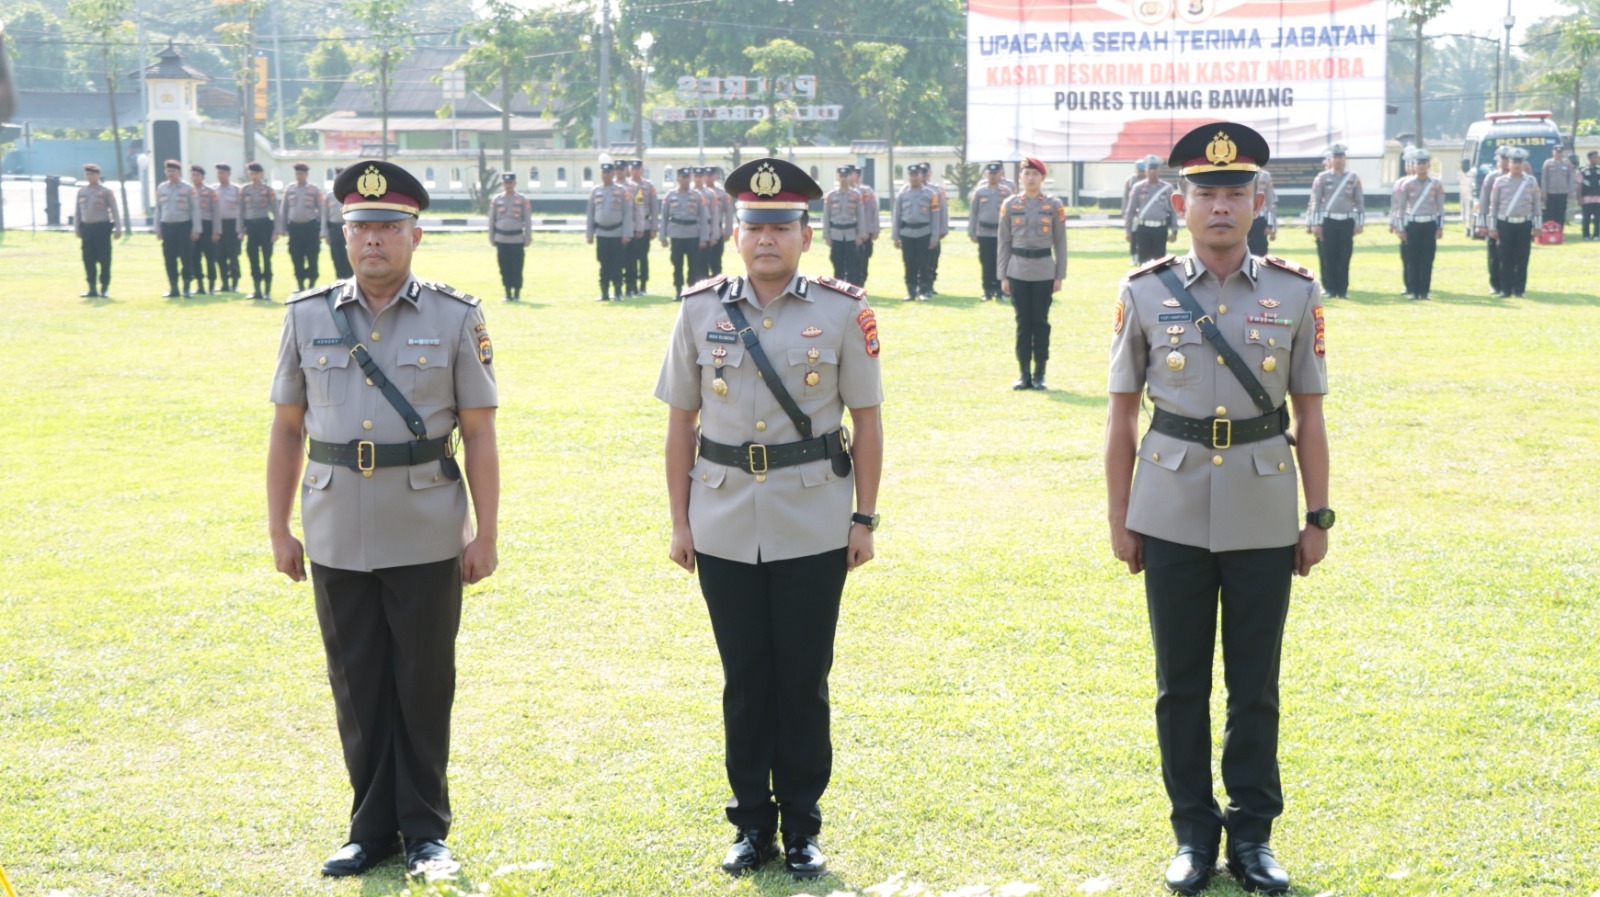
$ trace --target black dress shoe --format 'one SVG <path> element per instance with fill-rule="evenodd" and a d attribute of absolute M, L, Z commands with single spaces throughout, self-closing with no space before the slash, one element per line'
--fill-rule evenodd
<path fill-rule="evenodd" d="M 1193 895 L 1199 893 L 1208 883 L 1214 867 L 1214 852 L 1190 845 L 1182 845 L 1166 869 L 1165 876 L 1166 887 L 1173 893 L 1185 895 Z"/>
<path fill-rule="evenodd" d="M 724 856 L 722 863 L 722 870 L 731 875 L 739 875 L 758 868 L 775 858 L 778 852 L 773 831 L 751 828 L 739 829 L 736 840 Z"/>
<path fill-rule="evenodd" d="M 1290 885 L 1289 876 L 1276 859 L 1269 845 L 1264 842 L 1234 842 L 1230 840 L 1228 847 L 1228 869 L 1245 891 L 1274 895 L 1287 893 Z"/>
<path fill-rule="evenodd" d="M 175 290 L 170 290 L 162 295 L 162 298 L 179 298 L 181 294 Z"/>
<path fill-rule="evenodd" d="M 406 861 L 407 875 L 411 877 L 425 877 L 430 879 L 452 877 L 460 870 L 460 863 L 455 860 L 452 852 L 441 839 L 408 840 L 406 846 Z"/>
<path fill-rule="evenodd" d="M 91 289 L 90 291 L 80 294 L 80 298 L 94 298 L 99 297 L 99 293 Z"/>
<path fill-rule="evenodd" d="M 826 858 L 818 846 L 816 837 L 812 835 L 799 836 L 785 835 L 784 840 L 786 870 L 797 879 L 809 879 L 816 878 L 826 873 Z"/>
<path fill-rule="evenodd" d="M 1021 391 L 1022 390 L 1030 390 L 1034 388 L 1033 383 L 1030 377 L 1024 376 L 1018 378 L 1013 385 L 1013 390 Z"/>
<path fill-rule="evenodd" d="M 325 861 L 322 870 L 323 876 L 338 877 L 351 876 L 363 873 L 399 851 L 399 840 L 395 839 L 386 842 L 380 841 L 354 841 L 347 843 Z"/>

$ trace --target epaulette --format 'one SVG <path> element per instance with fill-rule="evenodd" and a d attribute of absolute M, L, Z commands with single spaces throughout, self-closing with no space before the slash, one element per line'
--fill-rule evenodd
<path fill-rule="evenodd" d="M 478 306 L 482 303 L 478 298 L 459 289 L 444 283 L 435 281 L 431 282 L 423 281 L 424 284 L 437 291 L 460 301 L 470 306 Z"/>
<path fill-rule="evenodd" d="M 865 300 L 867 295 L 865 289 L 857 285 L 824 275 L 811 278 L 817 283 L 844 294 L 856 300 Z"/>
<path fill-rule="evenodd" d="M 336 280 L 330 283 L 302 290 L 291 295 L 285 299 L 285 304 L 291 304 L 305 299 L 323 295 L 343 285 L 344 280 Z"/>
<path fill-rule="evenodd" d="M 1270 255 L 1262 256 L 1265 262 L 1275 267 L 1297 275 L 1308 280 L 1315 280 L 1315 275 L 1311 270 L 1279 257 Z"/>
<path fill-rule="evenodd" d="M 692 294 L 700 292 L 704 290 L 711 289 L 729 280 L 725 274 L 718 274 L 700 281 L 685 288 L 683 292 L 680 294 L 680 298 L 686 298 Z"/>
<path fill-rule="evenodd" d="M 1161 258 L 1153 260 L 1144 264 L 1128 275 L 1129 280 L 1167 267 L 1179 261 L 1177 256 L 1170 254 Z"/>

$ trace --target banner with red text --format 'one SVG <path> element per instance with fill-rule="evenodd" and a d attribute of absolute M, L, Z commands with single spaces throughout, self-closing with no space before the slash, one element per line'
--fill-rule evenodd
<path fill-rule="evenodd" d="M 1177 137 L 1206 122 L 1228 120 L 1245 124 L 1264 134 L 1276 158 L 1320 157 L 1328 143 L 1345 143 L 1352 158 L 1382 156 L 1385 117 L 1386 0 L 969 0 L 967 159 L 1013 160 L 1032 155 L 1047 161 L 1133 160 L 1152 152 L 1165 159 Z"/>

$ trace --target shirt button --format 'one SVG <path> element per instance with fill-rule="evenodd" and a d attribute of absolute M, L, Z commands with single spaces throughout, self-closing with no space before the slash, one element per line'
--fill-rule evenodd
<path fill-rule="evenodd" d="M 309 481 L 312 485 L 317 483 L 317 476 L 313 475 L 309 477 Z"/>
<path fill-rule="evenodd" d="M 328 362 L 325 356 L 319 357 L 318 361 L 319 365 L 324 365 Z"/>
<path fill-rule="evenodd" d="M 1153 461 L 1160 461 L 1160 456 L 1159 452 L 1155 452 L 1157 453 L 1153 453 L 1152 458 Z"/>
<path fill-rule="evenodd" d="M 771 318 L 767 318 L 763 320 L 763 327 L 769 329 L 773 326 L 773 322 Z"/>
<path fill-rule="evenodd" d="M 1219 304 L 1219 314 L 1227 314 L 1227 308 L 1226 304 Z"/>
<path fill-rule="evenodd" d="M 1269 346 L 1275 347 L 1275 338 L 1269 338 L 1268 342 Z"/>
<path fill-rule="evenodd" d="M 754 476 L 758 483 L 764 483 L 766 480 L 766 474 L 758 474 Z"/>
<path fill-rule="evenodd" d="M 1215 416 L 1220 417 L 1224 417 L 1227 413 L 1227 409 L 1223 406 L 1218 405 L 1215 410 Z"/>
<path fill-rule="evenodd" d="M 419 365 L 426 365 L 427 361 L 426 356 L 423 357 L 419 357 L 418 362 Z"/>
<path fill-rule="evenodd" d="M 432 477 L 433 482 L 437 482 L 441 479 L 440 475 L 436 474 Z"/>
<path fill-rule="evenodd" d="M 1278 471 L 1282 471 L 1286 469 L 1286 465 L 1283 461 L 1278 464 Z"/>
<path fill-rule="evenodd" d="M 1220 366 L 1226 363 L 1224 356 L 1218 354 L 1217 358 L 1217 362 Z"/>
<path fill-rule="evenodd" d="M 708 482 L 708 473 L 702 473 L 701 478 L 701 482 Z"/>
<path fill-rule="evenodd" d="M 371 331 L 370 337 L 372 340 L 377 341 L 381 339 L 381 335 L 379 331 Z"/>
<path fill-rule="evenodd" d="M 1169 338 L 1170 343 L 1174 344 L 1178 343 L 1180 338 L 1178 336 L 1174 335 Z"/>
<path fill-rule="evenodd" d="M 366 378 L 366 385 L 371 386 L 375 385 L 373 380 L 369 377 L 370 378 Z"/>
<path fill-rule="evenodd" d="M 1216 466 L 1221 466 L 1223 463 L 1223 457 L 1220 455 L 1214 455 L 1212 459 L 1212 463 Z"/>
<path fill-rule="evenodd" d="M 367 430 L 371 430 L 373 427 L 373 422 L 370 420 L 363 420 L 362 425 L 363 429 Z"/>
<path fill-rule="evenodd" d="M 767 426 L 764 421 L 757 421 L 755 425 L 755 429 L 759 432 L 764 432 Z"/>

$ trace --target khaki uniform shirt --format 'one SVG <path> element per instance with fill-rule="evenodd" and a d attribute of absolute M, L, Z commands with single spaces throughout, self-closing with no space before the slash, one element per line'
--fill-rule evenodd
<path fill-rule="evenodd" d="M 1486 174 L 1480 189 L 1480 194 L 1475 212 L 1475 220 L 1478 227 L 1488 228 L 1492 226 L 1489 213 L 1494 184 L 1500 179 L 1504 177 L 1505 173 L 1497 169 Z"/>
<path fill-rule="evenodd" d="M 1126 215 L 1126 208 L 1128 204 L 1130 194 L 1134 185 L 1142 181 L 1147 180 L 1145 173 L 1141 170 L 1130 176 L 1125 180 L 1123 191 L 1123 201 L 1124 215 Z"/>
<path fill-rule="evenodd" d="M 1329 169 L 1319 173 L 1314 179 L 1310 192 L 1307 216 L 1308 225 L 1321 226 L 1331 215 L 1337 219 L 1353 218 L 1358 226 L 1364 226 L 1364 198 L 1360 177 L 1347 169 L 1343 174 Z"/>
<path fill-rule="evenodd" d="M 975 188 L 969 199 L 969 232 L 972 236 L 983 237 L 994 237 L 998 235 L 1000 226 L 1001 207 L 1013 192 L 1003 184 L 993 187 L 986 183 Z"/>
<path fill-rule="evenodd" d="M 268 219 L 272 218 L 277 206 L 276 193 L 270 185 L 263 183 L 259 185 L 247 184 L 240 187 L 239 196 L 239 231 L 244 232 L 244 221 L 251 220 Z"/>
<path fill-rule="evenodd" d="M 198 236 L 200 229 L 199 204 L 192 184 L 181 182 L 175 184 L 164 180 L 157 188 L 156 219 L 158 223 L 172 223 L 191 222 L 193 235 Z"/>
<path fill-rule="evenodd" d="M 114 192 L 103 184 L 92 186 L 86 184 L 79 188 L 76 200 L 75 225 L 81 225 L 87 223 L 111 223 L 115 225 L 118 219 Z M 81 235 L 81 227 L 76 227 L 77 233 Z"/>
<path fill-rule="evenodd" d="M 312 183 L 303 184 L 294 183 L 286 186 L 282 193 L 282 206 L 276 222 L 278 233 L 285 234 L 288 223 L 301 224 L 316 221 L 319 225 L 319 235 L 324 235 L 323 194 L 322 190 Z"/>
<path fill-rule="evenodd" d="M 879 201 L 876 193 L 869 187 L 864 185 L 854 188 L 862 194 L 862 201 L 866 214 L 868 224 L 867 233 L 868 237 L 876 237 L 881 231 Z"/>
<path fill-rule="evenodd" d="M 586 220 L 586 236 L 590 237 L 629 238 L 633 236 L 633 216 L 631 198 L 626 187 L 614 183 L 608 186 L 603 184 L 593 187 L 589 199 Z"/>
<path fill-rule="evenodd" d="M 509 194 L 503 192 L 492 199 L 489 208 L 490 243 L 524 245 L 531 240 L 531 200 L 514 191 Z"/>
<path fill-rule="evenodd" d="M 711 241 L 710 213 L 703 196 L 691 188 L 683 191 L 673 190 L 666 194 L 661 203 L 657 230 L 660 236 L 673 239 L 695 239 L 701 242 Z"/>
<path fill-rule="evenodd" d="M 1548 195 L 1559 194 L 1568 194 L 1574 191 L 1577 185 L 1576 175 L 1577 169 L 1571 160 L 1550 158 L 1542 164 L 1542 184 L 1543 192 Z"/>
<path fill-rule="evenodd" d="M 1266 217 L 1268 227 L 1275 227 L 1277 223 L 1277 202 L 1278 198 L 1271 173 L 1264 169 L 1258 172 L 1256 182 L 1257 192 L 1266 195 L 1261 210 L 1256 217 Z"/>
<path fill-rule="evenodd" d="M 1423 180 L 1412 174 L 1397 181 L 1391 196 L 1389 218 L 1390 226 L 1398 230 L 1418 219 L 1431 219 L 1439 223 L 1441 228 L 1445 207 L 1445 191 L 1443 182 L 1433 177 Z"/>
<path fill-rule="evenodd" d="M 1491 219 L 1502 220 L 1514 219 L 1518 221 L 1531 220 L 1537 225 L 1542 214 L 1542 193 L 1538 183 L 1527 172 L 1505 176 L 1496 181 L 1489 205 L 1489 215 Z"/>
<path fill-rule="evenodd" d="M 997 247 L 997 270 L 1001 276 L 1021 281 L 1052 281 L 1064 278 L 1066 273 L 1066 243 L 1065 206 L 1060 199 L 1041 193 L 1033 199 L 1024 194 L 1011 197 L 1005 204 L 999 227 Z M 1014 249 L 1036 250 L 1051 249 L 1051 255 L 1035 258 L 1025 258 L 1014 253 Z"/>
<path fill-rule="evenodd" d="M 1126 524 L 1135 532 L 1215 552 L 1288 546 L 1297 543 L 1300 522 L 1295 457 L 1284 435 L 1218 450 L 1153 431 L 1147 432 L 1140 445 Z M 1220 281 L 1192 255 L 1168 262 L 1227 340 L 1252 369 L 1277 406 L 1289 395 L 1327 393 L 1323 312 L 1320 291 L 1311 276 L 1280 269 L 1258 257 L 1247 256 L 1243 268 Z M 1123 281 L 1114 319 L 1108 391 L 1129 394 L 1146 391 L 1155 407 L 1189 418 L 1250 419 L 1262 413 L 1154 272 L 1150 264 Z"/>
<path fill-rule="evenodd" d="M 634 187 L 633 202 L 634 231 L 636 235 L 646 235 L 654 229 L 659 207 L 659 198 L 655 185 L 646 179 L 629 183 Z"/>
<path fill-rule="evenodd" d="M 1170 201 L 1175 185 L 1163 180 L 1152 183 L 1148 179 L 1134 185 L 1129 194 L 1129 199 L 1124 209 L 1124 221 L 1125 233 L 1131 234 L 1142 226 L 1163 226 L 1175 235 L 1177 230 L 1175 212 Z"/>
<path fill-rule="evenodd" d="M 948 234 L 950 229 L 949 206 L 948 195 L 945 189 L 939 185 L 929 185 L 936 195 L 938 204 L 935 210 L 938 214 L 938 224 L 936 232 L 941 241 Z"/>
<path fill-rule="evenodd" d="M 714 189 L 707 187 L 691 188 L 702 198 L 702 202 L 707 211 L 709 226 L 709 241 L 713 242 L 722 239 L 723 229 L 722 210 Z"/>
<path fill-rule="evenodd" d="M 324 228 L 326 235 L 330 237 L 344 226 L 345 221 L 342 211 L 342 203 L 335 201 L 330 193 L 326 198 L 324 205 Z"/>
<path fill-rule="evenodd" d="M 679 410 L 699 411 L 701 431 L 706 439 L 733 446 L 751 442 L 774 445 L 798 441 L 802 436 L 757 372 L 756 364 L 734 332 L 725 305 L 737 301 L 791 396 L 813 423 L 813 435 L 820 436 L 840 429 L 844 408 L 873 408 L 882 402 L 875 318 L 865 301 L 796 275 L 788 291 L 763 308 L 755 306 L 753 290 L 736 277 L 723 297 L 714 287 L 720 279 L 684 298 L 654 394 Z M 745 564 L 810 556 L 847 546 L 855 476 L 838 477 L 827 459 L 771 470 L 761 477 L 699 457 L 692 468 L 688 514 L 696 551 Z M 720 377 L 726 384 L 726 394 L 719 394 L 713 384 Z M 806 382 L 816 372 L 816 385 Z"/>
<path fill-rule="evenodd" d="M 1586 204 L 1595 203 L 1600 203 L 1600 165 L 1582 166 L 1579 172 L 1582 203 Z"/>
<path fill-rule="evenodd" d="M 938 193 L 925 185 L 916 189 L 906 188 L 896 196 L 892 223 L 894 240 L 900 240 L 907 237 L 936 236 L 940 209 Z"/>
<path fill-rule="evenodd" d="M 497 395 L 490 343 L 478 300 L 458 291 L 444 292 L 412 275 L 392 303 L 374 318 L 354 280 L 296 294 L 289 301 L 271 393 L 273 403 L 306 408 L 305 429 L 311 438 L 340 444 L 363 439 L 379 444 L 405 443 L 415 439 L 398 412 L 365 376 L 342 342 L 325 297 L 327 289 L 338 289 L 338 305 L 346 310 L 353 331 L 421 416 L 430 438 L 446 436 L 457 426 L 457 408 L 496 407 Z M 457 555 L 472 538 L 464 479 L 450 480 L 437 461 L 418 465 L 377 468 L 369 478 L 347 467 L 308 461 L 300 490 L 307 555 L 316 563 L 340 569 L 364 571 L 444 560 Z"/>
<path fill-rule="evenodd" d="M 218 222 L 218 195 L 215 189 L 208 186 L 203 185 L 195 189 L 198 202 L 203 235 L 214 237 L 220 236 L 220 226 Z"/>
<path fill-rule="evenodd" d="M 220 236 L 222 221 L 238 219 L 240 203 L 240 187 L 232 183 L 225 185 L 218 184 L 214 189 L 217 199 L 216 225 L 217 229 L 216 233 Z"/>
<path fill-rule="evenodd" d="M 737 224 L 733 199 L 729 193 L 720 186 L 712 187 L 715 195 L 717 215 L 720 223 L 720 236 L 716 239 L 726 239 L 732 236 Z"/>
<path fill-rule="evenodd" d="M 866 210 L 860 194 L 852 189 L 836 189 L 826 194 L 822 213 L 825 241 L 855 241 L 866 236 Z"/>

